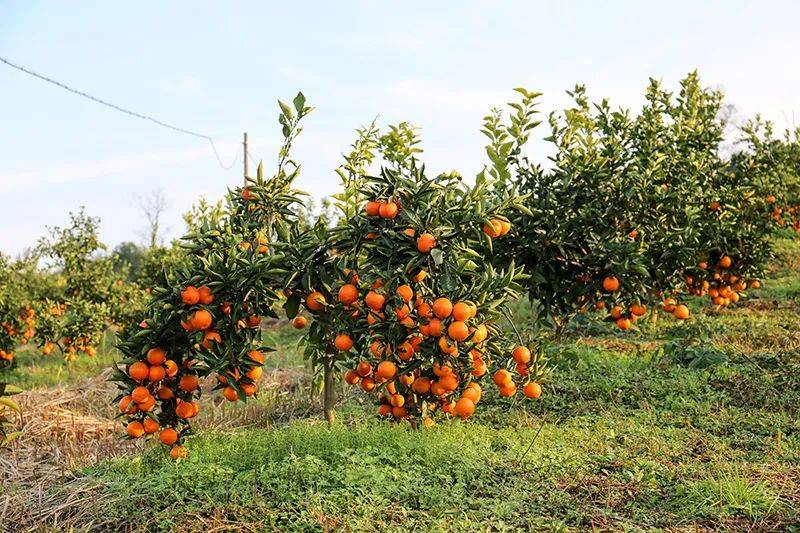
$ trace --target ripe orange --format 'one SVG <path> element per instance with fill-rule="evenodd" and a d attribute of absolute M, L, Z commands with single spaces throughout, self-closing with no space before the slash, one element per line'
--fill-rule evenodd
<path fill-rule="evenodd" d="M 238 400 L 238 392 L 234 387 L 228 386 L 223 389 L 223 396 L 229 401 L 234 402 Z"/>
<path fill-rule="evenodd" d="M 367 294 L 365 298 L 365 302 L 369 308 L 377 311 L 383 308 L 385 301 L 385 297 L 377 292 L 371 290 Z"/>
<path fill-rule="evenodd" d="M 181 299 L 184 304 L 189 305 L 194 305 L 198 303 L 200 299 L 200 294 L 197 288 L 193 286 L 187 286 L 180 294 Z"/>
<path fill-rule="evenodd" d="M 718 265 L 722 268 L 729 268 L 732 264 L 732 260 L 729 256 L 725 255 L 723 255 L 719 260 Z"/>
<path fill-rule="evenodd" d="M 346 383 L 353 385 L 359 382 L 360 378 L 359 374 L 354 370 L 350 369 L 345 372 L 344 378 Z"/>
<path fill-rule="evenodd" d="M 128 372 L 130 377 L 136 381 L 140 382 L 147 378 L 149 373 L 148 365 L 141 361 L 137 361 L 130 365 Z"/>
<path fill-rule="evenodd" d="M 407 303 L 411 301 L 414 295 L 413 289 L 408 285 L 401 285 L 396 289 L 396 293 L 401 297 L 403 301 Z"/>
<path fill-rule="evenodd" d="M 749 285 L 751 289 L 760 289 L 761 285 L 760 281 L 758 280 L 752 280 Z"/>
<path fill-rule="evenodd" d="M 314 311 L 318 311 L 322 310 L 326 301 L 325 296 L 321 292 L 317 291 L 313 291 L 307 296 L 306 300 L 306 304 L 309 310 Z"/>
<path fill-rule="evenodd" d="M 166 372 L 163 366 L 152 366 L 149 368 L 148 379 L 151 383 L 155 383 L 163 380 L 166 376 Z"/>
<path fill-rule="evenodd" d="M 610 316 L 614 319 L 618 319 L 622 317 L 623 309 L 623 308 L 619 306 L 615 306 L 611 309 L 610 314 Z"/>
<path fill-rule="evenodd" d="M 204 333 L 202 341 L 200 345 L 209 350 L 212 342 L 221 342 L 221 337 L 218 332 L 209 330 Z"/>
<path fill-rule="evenodd" d="M 148 417 L 144 419 L 143 426 L 146 434 L 152 434 L 156 432 L 160 428 L 159 422 Z"/>
<path fill-rule="evenodd" d="M 662 303 L 662 309 L 667 312 L 671 313 L 674 311 L 676 304 L 677 303 L 675 299 L 671 298 L 666 298 Z"/>
<path fill-rule="evenodd" d="M 430 391 L 431 387 L 431 383 L 430 379 L 424 377 L 420 377 L 415 379 L 412 385 L 412 389 L 419 394 L 426 394 Z"/>
<path fill-rule="evenodd" d="M 495 238 L 500 236 L 503 230 L 503 226 L 499 219 L 494 219 L 484 224 L 483 228 L 483 232 L 491 238 Z"/>
<path fill-rule="evenodd" d="M 179 437 L 178 432 L 173 428 L 169 427 L 162 430 L 159 435 L 159 439 L 162 444 L 170 446 L 176 443 Z"/>
<path fill-rule="evenodd" d="M 687 319 L 690 315 L 690 311 L 686 305 L 679 305 L 675 307 L 673 312 L 673 316 L 678 319 L 682 320 Z"/>
<path fill-rule="evenodd" d="M 150 365 L 163 365 L 166 359 L 165 351 L 160 348 L 153 348 L 148 351 L 147 356 L 147 360 Z"/>
<path fill-rule="evenodd" d="M 492 377 L 493 381 L 499 387 L 507 387 L 513 385 L 513 380 L 511 375 L 506 369 L 501 369 L 496 371 Z"/>
<path fill-rule="evenodd" d="M 134 439 L 142 437 L 145 433 L 144 427 L 142 423 L 138 421 L 132 421 L 127 425 L 126 430 L 127 435 Z"/>
<path fill-rule="evenodd" d="M 132 400 L 138 404 L 144 402 L 150 394 L 149 390 L 143 386 L 136 386 L 133 390 L 130 396 Z"/>
<path fill-rule="evenodd" d="M 515 395 L 517 391 L 517 387 L 512 383 L 510 385 L 502 387 L 499 388 L 499 392 L 501 396 L 506 397 L 510 397 Z"/>
<path fill-rule="evenodd" d="M 469 329 L 467 325 L 463 322 L 458 321 L 454 321 L 449 325 L 448 329 L 448 333 L 449 337 L 455 341 L 459 342 L 463 341 L 469 337 Z"/>
<path fill-rule="evenodd" d="M 631 320 L 627 318 L 623 317 L 616 319 L 615 324 L 622 330 L 628 330 L 631 328 L 632 324 Z"/>
<path fill-rule="evenodd" d="M 468 303 L 459 301 L 453 306 L 452 313 L 453 318 L 457 321 L 465 322 L 471 318 L 471 309 Z"/>
<path fill-rule="evenodd" d="M 398 205 L 393 201 L 390 200 L 380 206 L 379 211 L 379 215 L 383 218 L 393 219 L 397 216 L 399 209 Z"/>
<path fill-rule="evenodd" d="M 372 367 L 370 363 L 366 361 L 360 361 L 357 366 L 356 370 L 359 376 L 364 377 L 369 376 L 372 372 Z"/>
<path fill-rule="evenodd" d="M 199 298 L 199 302 L 203 305 L 207 305 L 211 304 L 214 300 L 213 294 L 211 290 L 208 286 L 202 285 L 198 290 Z"/>
<path fill-rule="evenodd" d="M 196 390 L 199 386 L 199 380 L 197 375 L 192 375 L 190 374 L 182 376 L 179 382 L 179 387 L 182 391 L 186 392 L 190 392 Z"/>
<path fill-rule="evenodd" d="M 440 297 L 435 300 L 433 304 L 432 308 L 434 315 L 440 319 L 443 319 L 448 317 L 452 314 L 453 310 L 453 306 L 450 300 L 444 297 Z"/>
<path fill-rule="evenodd" d="M 531 359 L 531 352 L 527 347 L 523 346 L 518 346 L 512 351 L 513 358 L 517 363 L 528 364 Z"/>
<path fill-rule="evenodd" d="M 190 323 L 192 327 L 196 330 L 204 330 L 208 328 L 212 325 L 212 316 L 210 312 L 204 309 L 200 309 L 194 313 Z"/>
<path fill-rule="evenodd" d="M 119 407 L 120 412 L 127 414 L 132 414 L 136 412 L 138 408 L 133 400 L 130 396 L 125 396 L 120 400 Z"/>
<path fill-rule="evenodd" d="M 375 382 L 372 378 L 368 377 L 363 377 L 360 384 L 361 388 L 366 392 L 370 392 L 374 390 L 376 386 Z"/>
<path fill-rule="evenodd" d="M 381 404 L 378 409 L 378 414 L 383 417 L 387 417 L 391 415 L 392 413 L 392 409 L 390 405 L 386 404 Z"/>
<path fill-rule="evenodd" d="M 531 382 L 526 385 L 523 389 L 523 394 L 528 398 L 535 399 L 540 397 L 542 392 L 541 387 L 537 382 Z"/>
<path fill-rule="evenodd" d="M 293 320 L 292 324 L 295 329 L 301 329 L 305 328 L 307 324 L 307 320 L 305 317 L 301 316 L 296 316 Z"/>
<path fill-rule="evenodd" d="M 456 343 L 444 336 L 439 338 L 438 345 L 441 353 L 448 355 L 453 355 L 457 353 L 458 349 Z"/>
<path fill-rule="evenodd" d="M 195 414 L 195 408 L 192 402 L 182 402 L 176 406 L 175 412 L 178 417 L 184 419 L 192 418 Z"/>
<path fill-rule="evenodd" d="M 339 301 L 345 305 L 349 305 L 356 301 L 358 297 L 358 290 L 354 285 L 350 284 L 344 284 L 339 290 L 338 295 Z"/>
<path fill-rule="evenodd" d="M 647 310 L 646 306 L 645 306 L 641 304 L 635 304 L 631 306 L 630 311 L 632 315 L 637 316 L 642 316 L 646 314 Z"/>
<path fill-rule="evenodd" d="M 472 400 L 468 398 L 463 397 L 458 400 L 453 408 L 453 414 L 460 417 L 462 420 L 466 420 L 468 418 L 474 413 L 475 409 L 475 404 Z"/>
<path fill-rule="evenodd" d="M 174 393 L 172 389 L 166 386 L 161 386 L 156 394 L 159 399 L 164 400 L 172 399 L 174 397 Z"/>
<path fill-rule="evenodd" d="M 367 216 L 378 216 L 382 202 L 378 201 L 368 201 L 365 206 L 365 212 Z"/>
<path fill-rule="evenodd" d="M 479 324 L 477 327 L 471 328 L 472 336 L 471 340 L 476 343 L 480 343 L 484 341 L 488 336 L 488 331 L 487 327 L 483 324 Z"/>
<path fill-rule="evenodd" d="M 603 289 L 607 292 L 613 292 L 619 289 L 620 285 L 619 280 L 615 277 L 609 276 L 604 279 L 602 283 Z"/>
<path fill-rule="evenodd" d="M 164 364 L 165 369 L 167 377 L 174 377 L 178 371 L 178 367 L 174 360 L 167 360 Z"/>
<path fill-rule="evenodd" d="M 348 335 L 344 333 L 341 333 L 336 336 L 334 343 L 335 347 L 340 351 L 349 351 L 353 346 L 353 342 L 352 338 Z"/>
<path fill-rule="evenodd" d="M 417 243 L 417 248 L 420 253 L 428 254 L 437 244 L 435 237 L 432 234 L 428 233 L 424 233 L 419 236 Z"/>
<path fill-rule="evenodd" d="M 175 460 L 181 459 L 185 459 L 188 455 L 188 450 L 183 446 L 174 446 L 170 451 L 170 457 Z"/>
<path fill-rule="evenodd" d="M 410 360 L 416 350 L 410 342 L 404 342 L 397 346 L 397 354 L 400 359 L 404 361 Z"/>

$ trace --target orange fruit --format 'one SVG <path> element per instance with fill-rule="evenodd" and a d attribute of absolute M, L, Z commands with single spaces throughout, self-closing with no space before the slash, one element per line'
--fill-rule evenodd
<path fill-rule="evenodd" d="M 631 306 L 630 311 L 632 315 L 637 316 L 642 316 L 646 314 L 647 310 L 646 306 L 645 306 L 641 304 L 635 304 Z"/>
<path fill-rule="evenodd" d="M 603 289 L 607 292 L 613 292 L 619 289 L 620 285 L 619 281 L 616 277 L 610 276 L 603 279 L 602 283 Z"/>
<path fill-rule="evenodd" d="M 166 376 L 166 372 L 163 366 L 152 366 L 149 368 L 148 379 L 151 383 L 155 383 L 163 380 Z"/>
<path fill-rule="evenodd" d="M 374 390 L 376 386 L 375 382 L 372 378 L 368 377 L 363 377 L 360 384 L 361 388 L 366 392 L 370 392 Z"/>
<path fill-rule="evenodd" d="M 197 288 L 193 286 L 187 286 L 180 294 L 182 302 L 186 305 L 194 305 L 198 303 L 200 299 L 200 294 Z"/>
<path fill-rule="evenodd" d="M 318 311 L 322 310 L 326 301 L 325 296 L 321 292 L 317 291 L 313 291 L 307 296 L 306 300 L 306 304 L 309 310 L 314 311 Z"/>
<path fill-rule="evenodd" d="M 150 394 L 149 390 L 143 386 L 138 386 L 134 388 L 130 396 L 133 401 L 138 404 L 144 402 Z"/>
<path fill-rule="evenodd" d="M 307 324 L 307 320 L 305 317 L 301 316 L 297 316 L 293 319 L 292 324 L 295 329 L 301 329 L 305 328 Z"/>
<path fill-rule="evenodd" d="M 690 311 L 686 305 L 679 305 L 675 307 L 673 312 L 673 316 L 678 319 L 682 320 L 687 319 L 690 315 Z"/>
<path fill-rule="evenodd" d="M 159 435 L 159 439 L 162 444 L 171 446 L 177 442 L 179 436 L 177 431 L 173 428 L 169 427 L 162 430 Z"/>
<path fill-rule="evenodd" d="M 223 396 L 229 401 L 234 402 L 238 400 L 238 392 L 234 387 L 228 386 L 223 389 Z"/>
<path fill-rule="evenodd" d="M 166 359 L 165 351 L 160 348 L 153 348 L 148 351 L 147 356 L 147 360 L 150 365 L 163 365 Z"/>
<path fill-rule="evenodd" d="M 128 372 L 131 378 L 135 380 L 140 382 L 147 378 L 149 374 L 149 370 L 148 365 L 141 361 L 137 361 L 130 365 Z"/>
<path fill-rule="evenodd" d="M 431 387 L 431 383 L 430 379 L 424 377 L 420 377 L 415 379 L 412 385 L 412 389 L 419 394 L 426 394 L 430 391 Z"/>
<path fill-rule="evenodd" d="M 541 387 L 537 382 L 531 382 L 526 385 L 523 389 L 523 394 L 528 398 L 534 399 L 540 397 L 542 392 Z"/>
<path fill-rule="evenodd" d="M 464 302 L 458 302 L 453 306 L 452 313 L 453 318 L 457 321 L 465 322 L 472 317 L 471 308 L 468 303 Z"/>
<path fill-rule="evenodd" d="M 475 410 L 475 404 L 472 400 L 468 398 L 463 397 L 458 400 L 453 408 L 453 414 L 459 417 L 463 420 L 465 420 L 471 416 Z"/>
<path fill-rule="evenodd" d="M 146 434 L 152 434 L 159 430 L 160 425 L 159 422 L 148 417 L 144 419 L 143 426 Z"/>
<path fill-rule="evenodd" d="M 364 377 L 369 376 L 372 372 L 372 367 L 370 363 L 366 361 L 360 361 L 357 366 L 356 370 L 359 376 Z"/>
<path fill-rule="evenodd" d="M 344 333 L 341 333 L 336 336 L 334 343 L 335 347 L 340 351 L 349 351 L 353 346 L 353 342 L 352 338 L 348 335 Z"/>
<path fill-rule="evenodd" d="M 468 338 L 470 333 L 468 326 L 464 322 L 454 321 L 449 325 L 448 329 L 448 333 L 449 337 L 455 341 L 459 342 L 463 341 Z"/>
<path fill-rule="evenodd" d="M 393 201 L 390 200 L 380 206 L 379 211 L 379 215 L 383 218 L 393 219 L 397 216 L 399 209 L 398 205 Z"/>
<path fill-rule="evenodd" d="M 371 290 L 367 294 L 365 298 L 365 302 L 369 308 L 377 311 L 383 308 L 385 301 L 385 297 L 377 292 Z"/>
<path fill-rule="evenodd" d="M 182 376 L 179 382 L 179 387 L 182 391 L 186 392 L 190 392 L 196 390 L 199 386 L 199 381 L 198 376 L 189 374 Z"/>
<path fill-rule="evenodd" d="M 379 213 L 382 202 L 378 201 L 368 201 L 365 205 L 365 212 L 367 216 L 379 216 Z"/>
<path fill-rule="evenodd" d="M 502 224 L 498 219 L 494 219 L 489 222 L 484 224 L 483 228 L 483 232 L 491 238 L 495 238 L 500 236 L 502 232 L 503 228 Z"/>
<path fill-rule="evenodd" d="M 212 325 L 212 316 L 210 312 L 204 309 L 201 309 L 195 312 L 190 322 L 191 326 L 196 330 L 204 330 L 208 328 Z"/>
<path fill-rule="evenodd" d="M 120 412 L 127 414 L 132 414 L 136 412 L 138 408 L 133 400 L 130 396 L 125 396 L 120 400 L 119 407 Z"/>
<path fill-rule="evenodd" d="M 495 384 L 499 387 L 507 387 L 513 385 L 513 380 L 511 375 L 506 369 L 501 369 L 496 371 L 492 377 Z"/>
<path fill-rule="evenodd" d="M 627 318 L 622 317 L 617 319 L 616 318 L 615 324 L 622 330 L 628 330 L 631 328 L 632 324 L 631 320 Z"/>
<path fill-rule="evenodd" d="M 527 347 L 523 346 L 517 346 L 513 351 L 512 355 L 514 360 L 518 363 L 526 364 L 530 362 L 531 358 L 531 352 Z"/>
<path fill-rule="evenodd" d="M 144 427 L 142 423 L 138 421 L 132 421 L 127 425 L 126 430 L 127 435 L 134 439 L 142 437 L 145 433 Z"/>
<path fill-rule="evenodd" d="M 345 305 L 349 305 L 356 301 L 358 297 L 358 290 L 354 285 L 350 284 L 344 284 L 339 290 L 338 295 L 339 301 Z"/>
<path fill-rule="evenodd" d="M 614 306 L 611 310 L 610 312 L 610 316 L 614 319 L 618 319 L 622 317 L 623 310 L 622 307 L 618 306 Z"/>
<path fill-rule="evenodd" d="M 360 377 L 358 373 L 354 370 L 350 369 L 345 372 L 344 378 L 346 383 L 353 385 L 360 381 Z"/>
<path fill-rule="evenodd" d="M 444 297 L 440 297 L 435 300 L 433 304 L 432 308 L 434 315 L 440 319 L 443 319 L 448 317 L 452 314 L 453 306 L 450 300 Z"/>
<path fill-rule="evenodd" d="M 167 360 L 164 364 L 165 369 L 167 377 L 174 377 L 178 371 L 178 367 L 174 360 Z"/>
<path fill-rule="evenodd" d="M 203 305 L 208 305 L 210 304 L 215 300 L 211 289 L 207 286 L 204 285 L 197 289 L 199 296 L 199 302 Z"/>
<path fill-rule="evenodd" d="M 157 392 L 157 397 L 162 400 L 166 400 L 174 398 L 174 393 L 172 389 L 166 386 L 162 386 Z"/>
<path fill-rule="evenodd" d="M 192 402 L 183 402 L 178 404 L 175 410 L 176 415 L 180 418 L 185 419 L 191 418 L 196 415 L 195 408 Z"/>
<path fill-rule="evenodd" d="M 725 255 L 723 255 L 720 259 L 718 263 L 721 268 L 729 268 L 732 264 L 732 260 L 729 256 Z"/>
<path fill-rule="evenodd" d="M 413 289 L 408 285 L 401 285 L 396 289 L 396 293 L 400 296 L 403 301 L 407 303 L 411 301 L 413 297 L 414 293 Z"/>
<path fill-rule="evenodd" d="M 181 459 L 185 459 L 188 455 L 187 449 L 183 446 L 178 445 L 173 447 L 170 451 L 170 457 L 175 460 Z"/>
<path fill-rule="evenodd" d="M 417 248 L 420 253 L 428 254 L 437 244 L 435 237 L 432 234 L 428 233 L 424 233 L 419 236 L 417 243 Z"/>
<path fill-rule="evenodd" d="M 392 413 L 392 409 L 390 405 L 386 404 L 381 404 L 378 409 L 378 414 L 383 417 L 387 417 L 391 415 Z"/>

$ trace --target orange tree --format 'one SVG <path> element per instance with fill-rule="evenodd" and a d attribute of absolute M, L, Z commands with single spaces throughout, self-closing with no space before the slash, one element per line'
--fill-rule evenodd
<path fill-rule="evenodd" d="M 145 295 L 137 286 L 123 281 L 123 277 L 114 272 L 114 264 L 111 258 L 101 255 L 106 248 L 99 238 L 99 219 L 88 216 L 82 210 L 76 214 L 70 213 L 70 225 L 64 228 L 50 228 L 48 237 L 41 240 L 39 247 L 43 258 L 47 259 L 60 282 L 54 289 L 36 302 L 39 325 L 37 339 L 46 355 L 59 345 L 67 361 L 73 361 L 81 350 L 91 357 L 105 330 L 109 325 L 126 323 L 144 304 Z"/>
<path fill-rule="evenodd" d="M 375 139 L 371 127 L 361 139 L 356 160 L 349 159 L 340 173 L 345 179 L 345 192 L 335 197 L 343 215 L 332 231 L 331 245 L 341 275 L 329 285 L 309 285 L 302 301 L 314 316 L 328 315 L 326 326 L 310 333 L 321 350 L 350 366 L 344 381 L 376 395 L 380 415 L 432 424 L 437 413 L 470 418 L 482 394 L 481 380 L 490 373 L 503 396 L 514 396 L 519 386 L 528 397 L 538 397 L 542 391 L 538 382 L 545 372 L 541 351 L 524 346 L 520 338 L 516 346 L 502 334 L 501 317 L 508 314 L 507 300 L 516 296 L 523 274 L 512 264 L 504 271 L 495 270 L 489 260 L 493 239 L 502 238 L 511 228 L 504 214 L 513 208 L 517 198 L 498 202 L 486 193 L 489 183 L 485 174 L 478 177 L 474 186 L 467 185 L 455 171 L 429 178 L 417 158 L 419 140 L 410 125 L 402 123 Z M 372 162 L 373 150 L 382 158 L 379 172 L 373 176 L 364 169 Z"/>
<path fill-rule="evenodd" d="M 582 86 L 569 93 L 575 106 L 550 115 L 553 168 L 547 170 L 529 160 L 522 152 L 530 132 L 536 125 L 536 94 L 519 88 L 522 100 L 511 104 L 512 111 L 508 119 L 496 110 L 485 119 L 483 131 L 491 139 L 487 151 L 492 164 L 488 171 L 500 179 L 494 191 L 499 199 L 520 192 L 525 199 L 523 209 L 514 212 L 512 219 L 514 230 L 498 251 L 497 260 L 501 265 L 515 260 L 524 266 L 529 277 L 526 287 L 530 298 L 536 305 L 538 322 L 552 324 L 559 333 L 573 316 L 593 306 L 605 309 L 620 328 L 629 329 L 634 321 L 644 314 L 652 286 L 644 255 L 644 244 L 640 238 L 642 182 L 647 178 L 632 162 L 631 119 L 625 111 L 613 111 L 607 101 L 591 106 Z"/>
<path fill-rule="evenodd" d="M 708 254 L 707 227 L 714 222 L 708 207 L 713 200 L 714 191 L 712 176 L 723 168 L 718 149 L 722 131 L 718 117 L 722 97 L 720 93 L 703 88 L 696 73 L 691 73 L 680 82 L 680 91 L 676 96 L 664 90 L 656 80 L 651 80 L 646 93 L 646 102 L 632 127 L 632 160 L 637 172 L 642 178 L 638 183 L 638 194 L 640 222 L 636 232 L 643 245 L 644 259 L 652 284 L 655 298 L 663 298 L 662 308 L 679 318 L 686 318 L 689 312 L 687 307 L 679 302 L 684 278 Z"/>
<path fill-rule="evenodd" d="M 276 175 L 265 179 L 260 164 L 255 178 L 248 178 L 246 186 L 229 192 L 227 216 L 204 218 L 183 240 L 186 257 L 168 284 L 151 287 L 152 301 L 136 327 L 127 328 L 120 337 L 119 348 L 123 355 L 113 377 L 121 391 L 118 397 L 120 413 L 127 419 L 126 432 L 132 439 L 158 433 L 160 441 L 171 448 L 171 456 L 178 458 L 185 455 L 184 439 L 191 433 L 190 420 L 199 413 L 200 378 L 213 374 L 217 376 L 216 388 L 227 400 L 245 400 L 255 394 L 266 354 L 273 349 L 263 344 L 260 324 L 264 316 L 277 316 L 274 309 L 284 277 L 288 274 L 281 248 L 291 246 L 285 240 L 296 221 L 294 209 L 301 204 L 299 193 L 290 187 L 300 168 L 290 158 L 291 145 L 301 130 L 299 122 L 311 110 L 300 93 L 294 100 L 295 110 L 282 103 L 280 119 L 284 136 Z"/>
<path fill-rule="evenodd" d="M 21 282 L 25 279 L 20 272 L 31 267 L 21 261 L 11 261 L 7 256 L 0 254 L 0 293 L 2 297 L 0 301 L 0 368 L 8 367 L 13 364 L 17 345 L 28 341 L 35 334 L 35 311 L 25 302 L 29 302 L 27 289 Z"/>
<path fill-rule="evenodd" d="M 678 142 L 679 150 L 696 154 L 695 159 L 687 158 L 684 162 L 691 170 L 705 179 L 706 195 L 702 200 L 705 213 L 701 227 L 701 247 L 695 262 L 686 272 L 687 291 L 699 296 L 708 295 L 717 307 L 735 304 L 749 284 L 756 287 L 772 254 L 772 223 L 770 219 L 773 163 L 762 159 L 759 151 L 746 150 L 733 155 L 729 162 L 723 159 L 720 151 L 725 125 L 720 112 L 723 100 L 721 92 L 701 88 L 694 72 L 682 86 L 681 96 L 670 110 L 673 120 L 683 123 L 689 134 Z"/>

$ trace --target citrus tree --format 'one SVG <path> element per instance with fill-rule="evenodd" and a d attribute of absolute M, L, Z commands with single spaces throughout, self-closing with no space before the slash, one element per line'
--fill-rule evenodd
<path fill-rule="evenodd" d="M 81 351 L 92 357 L 104 332 L 109 325 L 127 323 L 144 306 L 145 294 L 137 285 L 126 282 L 124 273 L 115 272 L 113 258 L 102 255 L 106 248 L 99 238 L 99 219 L 86 215 L 84 210 L 70 214 L 70 224 L 63 228 L 57 227 L 49 228 L 49 235 L 41 240 L 39 247 L 42 257 L 48 261 L 53 272 L 59 281 L 54 289 L 37 300 L 35 305 L 39 320 L 37 340 L 47 355 L 58 345 L 68 362 L 74 360 Z"/>
<path fill-rule="evenodd" d="M 511 228 L 507 215 L 522 199 L 514 197 L 499 202 L 487 193 L 490 184 L 485 173 L 477 177 L 474 185 L 468 185 L 456 171 L 429 177 L 419 159 L 419 140 L 412 126 L 402 122 L 368 144 L 380 158 L 379 172 L 369 173 L 364 165 L 345 164 L 345 192 L 336 199 L 343 215 L 333 231 L 333 247 L 342 257 L 342 277 L 329 291 L 341 318 L 328 329 L 329 341 L 350 365 L 344 381 L 376 395 L 379 415 L 431 425 L 439 414 L 470 418 L 482 396 L 481 381 L 490 374 L 503 396 L 513 396 L 519 388 L 527 397 L 539 397 L 545 369 L 541 351 L 527 347 L 521 336 L 512 341 L 503 334 L 502 317 L 508 314 L 508 300 L 517 296 L 524 274 L 512 264 L 505 270 L 495 270 L 490 261 L 493 240 L 503 238 Z M 306 302 L 311 312 L 329 303 L 311 293 Z"/>
<path fill-rule="evenodd" d="M 569 95 L 573 98 L 574 106 L 549 116 L 553 168 L 547 169 L 529 160 L 522 152 L 530 132 L 539 122 L 536 118 L 536 94 L 520 89 L 521 101 L 512 103 L 509 117 L 495 109 L 485 120 L 483 131 L 491 141 L 486 150 L 492 163 L 489 172 L 501 179 L 495 193 L 500 199 L 519 191 L 525 199 L 523 209 L 514 212 L 512 220 L 514 229 L 497 256 L 502 265 L 514 259 L 524 266 L 530 280 L 526 285 L 529 298 L 537 305 L 539 322 L 552 324 L 559 332 L 573 316 L 592 307 L 605 309 L 621 329 L 629 329 L 634 321 L 644 314 L 652 285 L 646 265 L 641 230 L 642 183 L 648 178 L 632 161 L 632 121 L 627 112 L 612 109 L 607 100 L 591 106 L 583 86 L 577 86 Z"/>
<path fill-rule="evenodd" d="M 262 316 L 278 317 L 274 308 L 284 279 L 289 272 L 281 249 L 290 245 L 285 240 L 296 221 L 294 209 L 301 204 L 300 195 L 291 185 L 300 168 L 290 157 L 291 146 L 301 130 L 300 120 L 311 111 L 301 93 L 294 100 L 294 110 L 282 102 L 280 119 L 284 136 L 276 174 L 266 179 L 260 164 L 255 178 L 247 178 L 246 186 L 229 191 L 225 216 L 202 218 L 183 239 L 186 258 L 168 284 L 151 287 L 152 301 L 135 327 L 126 328 L 118 345 L 124 357 L 117 367 L 113 378 L 121 391 L 117 398 L 121 415 L 127 420 L 126 432 L 132 439 L 157 434 L 162 443 L 171 447 L 171 455 L 178 459 L 186 454 L 185 439 L 191 432 L 190 420 L 199 413 L 200 380 L 209 375 L 217 375 L 216 388 L 229 401 L 245 400 L 256 393 L 265 357 L 274 348 L 264 345 L 261 336 Z"/>

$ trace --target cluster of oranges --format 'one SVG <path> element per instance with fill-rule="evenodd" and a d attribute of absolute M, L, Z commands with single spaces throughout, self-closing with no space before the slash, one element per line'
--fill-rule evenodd
<path fill-rule="evenodd" d="M 200 378 L 195 368 L 196 362 L 190 355 L 178 354 L 171 356 L 161 347 L 154 347 L 149 349 L 144 357 L 128 365 L 126 372 L 132 387 L 129 393 L 122 398 L 119 405 L 120 412 L 128 417 L 126 432 L 133 439 L 157 433 L 161 443 L 171 447 L 170 455 L 177 459 L 186 455 L 178 425 L 196 417 L 199 412 L 199 403 L 194 399 L 200 388 Z M 191 347 L 195 350 L 210 350 L 214 344 L 222 342 L 222 336 L 214 329 L 215 319 L 211 311 L 215 300 L 214 292 L 206 285 L 198 287 L 189 285 L 180 290 L 179 301 L 188 308 L 181 321 L 181 327 L 187 335 L 196 335 L 199 341 Z M 230 366 L 220 370 L 218 377 L 223 396 L 230 401 L 238 401 L 240 392 L 245 396 L 253 396 L 257 390 L 256 382 L 261 377 L 264 354 L 257 350 L 250 350 L 247 354 L 251 364 L 243 376 L 236 367 Z M 260 316 L 251 315 L 238 327 L 257 328 L 261 321 Z M 231 302 L 224 301 L 219 306 L 221 316 L 228 317 L 231 313 Z M 148 321 L 142 321 L 141 328 L 148 328 Z M 157 405 L 161 415 L 153 414 Z"/>
<path fill-rule="evenodd" d="M 710 269 L 707 260 L 699 263 L 697 269 L 701 274 L 694 276 L 690 275 L 686 277 L 686 289 L 689 293 L 699 297 L 708 296 L 717 307 L 726 307 L 738 303 L 743 292 L 748 288 L 758 289 L 761 285 L 759 280 L 754 279 L 747 281 L 733 272 L 734 262 L 732 258 L 727 255 L 722 255 Z"/>
<path fill-rule="evenodd" d="M 648 311 L 647 306 L 639 302 L 631 304 L 627 308 L 617 304 L 608 304 L 603 299 L 599 299 L 595 304 L 595 308 L 599 310 L 608 309 L 609 315 L 619 329 L 624 330 L 629 330 L 635 322 L 645 315 Z M 662 309 L 672 314 L 676 319 L 683 320 L 689 318 L 690 314 L 689 308 L 686 305 L 680 304 L 673 298 L 665 298 L 662 303 Z M 621 286 L 620 280 L 614 276 L 607 276 L 602 281 L 602 289 L 604 293 L 613 294 L 620 290 Z"/>
<path fill-rule="evenodd" d="M 35 326 L 36 324 L 36 311 L 27 304 L 19 312 L 18 320 L 14 323 L 6 321 L 0 323 L 0 328 L 12 345 L 17 342 L 21 344 L 27 344 L 34 336 L 36 332 Z M 13 362 L 15 355 L 12 349 L 6 350 L 0 349 L 0 364 L 7 365 Z"/>
<path fill-rule="evenodd" d="M 350 331 L 339 331 L 332 340 L 334 350 L 352 355 L 353 367 L 345 372 L 344 379 L 347 383 L 377 395 L 378 414 L 397 420 L 421 421 L 425 426 L 433 424 L 433 415 L 437 411 L 463 419 L 471 417 L 484 391 L 478 381 L 489 372 L 489 345 L 497 331 L 475 301 L 465 297 L 453 300 L 443 293 L 435 294 L 436 271 L 434 265 L 427 265 L 434 268 L 431 279 L 426 268 L 416 267 L 386 281 L 378 277 L 360 286 L 358 273 L 345 271 L 347 280 L 338 287 L 336 302 L 328 303 L 322 291 L 311 291 L 306 295 L 305 306 L 313 315 L 337 305 L 349 322 Z M 434 232 L 416 229 L 396 220 L 402 210 L 398 199 L 368 201 L 363 209 L 368 220 L 382 219 L 381 226 L 368 227 L 368 241 L 374 240 L 395 230 L 404 236 L 409 248 L 403 250 L 415 265 L 421 264 L 413 258 L 415 253 L 426 256 L 440 245 Z M 508 363 L 513 359 L 518 374 L 527 381 L 523 388 L 527 397 L 534 398 L 541 394 L 541 387 L 529 378 L 528 366 L 534 362 L 528 349 L 520 346 L 511 353 L 506 349 Z M 484 224 L 483 231 L 492 238 L 506 235 L 511 229 L 510 221 L 501 217 L 494 217 Z M 510 386 L 504 380 L 498 385 L 506 397 L 517 391 L 511 372 L 499 370 L 508 373 Z M 366 260 L 367 270 L 372 264 Z"/>

